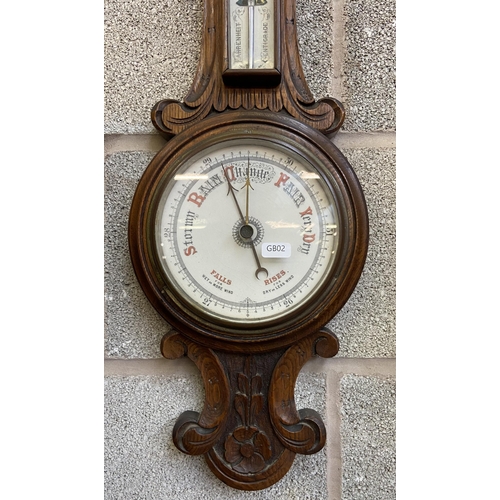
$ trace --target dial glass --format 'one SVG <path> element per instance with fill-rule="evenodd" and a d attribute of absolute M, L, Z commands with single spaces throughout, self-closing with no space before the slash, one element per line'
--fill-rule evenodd
<path fill-rule="evenodd" d="M 274 0 L 227 0 L 228 4 L 229 42 L 229 69 L 271 69 L 275 67 L 274 58 Z"/>
<path fill-rule="evenodd" d="M 313 166 L 316 160 L 270 141 L 234 139 L 203 150 L 177 168 L 162 190 L 155 218 L 156 251 L 163 270 L 183 300 L 209 316 L 236 323 L 258 325 L 287 315 L 300 307 L 322 287 L 336 261 L 341 234 L 338 210 L 331 189 L 320 172 L 321 166 Z"/>

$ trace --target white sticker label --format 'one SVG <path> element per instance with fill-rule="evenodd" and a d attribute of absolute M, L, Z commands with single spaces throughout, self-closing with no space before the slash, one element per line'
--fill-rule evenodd
<path fill-rule="evenodd" d="M 262 257 L 267 258 L 289 258 L 291 255 L 291 244 L 287 243 L 262 243 Z"/>

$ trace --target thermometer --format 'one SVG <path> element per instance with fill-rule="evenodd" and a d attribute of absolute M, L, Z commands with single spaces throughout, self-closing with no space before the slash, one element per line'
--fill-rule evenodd
<path fill-rule="evenodd" d="M 274 53 L 274 33 L 275 29 L 274 10 L 274 0 L 228 0 L 229 28 L 230 39 L 229 44 L 229 69 L 271 69 L 275 68 Z"/>

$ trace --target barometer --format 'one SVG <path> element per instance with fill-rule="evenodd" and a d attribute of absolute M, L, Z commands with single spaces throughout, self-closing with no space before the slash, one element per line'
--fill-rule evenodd
<path fill-rule="evenodd" d="M 338 337 L 324 325 L 343 307 L 356 286 L 365 261 L 368 241 L 368 218 L 362 189 L 350 164 L 329 138 L 340 128 L 344 117 L 342 105 L 335 98 L 314 101 L 304 81 L 296 41 L 294 0 L 205 0 L 203 51 L 191 91 L 182 103 L 168 99 L 155 104 L 151 113 L 154 126 L 170 141 L 153 159 L 140 180 L 132 203 L 129 225 L 130 256 L 139 282 L 150 302 L 173 329 L 163 338 L 160 348 L 164 357 L 171 359 L 187 355 L 201 371 L 205 387 L 205 406 L 200 413 L 188 409 L 178 419 L 173 430 L 173 442 L 182 453 L 204 456 L 211 470 L 227 484 L 238 489 L 255 490 L 267 487 L 286 475 L 297 453 L 314 454 L 325 445 L 326 433 L 323 421 L 315 409 L 296 410 L 294 398 L 295 381 L 302 366 L 313 356 L 333 357 L 338 351 Z"/>

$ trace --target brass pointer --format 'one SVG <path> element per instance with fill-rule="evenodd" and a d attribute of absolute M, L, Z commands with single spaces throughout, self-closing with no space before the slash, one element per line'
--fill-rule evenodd
<path fill-rule="evenodd" d="M 231 193 L 234 201 L 239 214 L 241 218 L 245 223 L 240 229 L 240 234 L 243 239 L 248 240 L 252 237 L 254 232 L 254 228 L 248 223 L 248 194 L 247 197 L 247 215 L 245 218 L 242 212 L 238 202 L 234 191 L 238 190 L 231 184 L 227 174 L 226 168 L 222 167 L 224 175 L 228 183 L 228 194 Z M 260 280 L 259 275 L 262 271 L 267 279 L 268 275 L 269 275 L 268 270 L 261 266 L 256 249 L 252 241 L 250 241 L 252 251 L 257 265 L 257 269 L 255 273 L 256 278 Z M 245 185 L 247 186 L 247 193 L 248 191 L 249 181 L 248 172 L 249 174 L 249 169 L 247 169 L 247 181 Z"/>
<path fill-rule="evenodd" d="M 246 193 L 246 211 L 245 224 L 249 225 L 249 191 L 250 187 L 253 191 L 254 190 L 250 183 L 249 171 L 250 165 L 250 158 L 248 158 L 247 174 L 246 183 L 245 181 Z"/>

